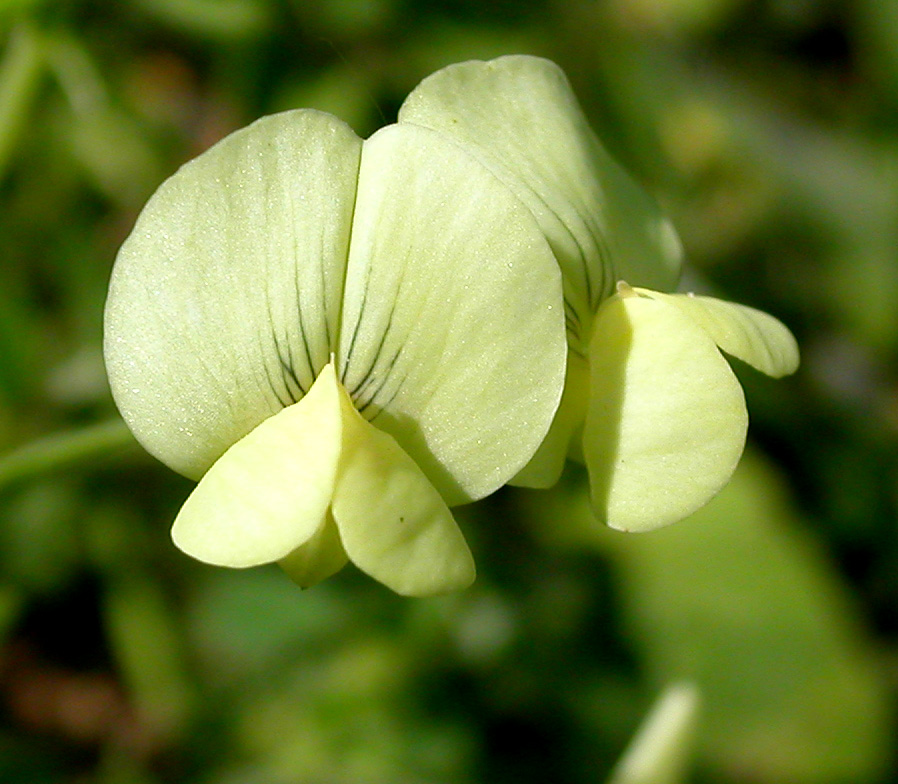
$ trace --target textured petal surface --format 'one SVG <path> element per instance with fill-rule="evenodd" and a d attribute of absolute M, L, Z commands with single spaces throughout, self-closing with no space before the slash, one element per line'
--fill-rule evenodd
<path fill-rule="evenodd" d="M 177 546 L 188 554 L 202 561 L 222 566 L 245 567 L 279 560 L 313 537 L 322 528 L 333 493 L 341 442 L 341 413 L 338 386 L 332 365 L 327 365 L 306 397 L 263 422 L 229 449 L 207 472 L 184 504 L 173 525 L 172 536 Z"/>
<path fill-rule="evenodd" d="M 781 377 L 795 372 L 799 364 L 799 350 L 796 340 L 787 327 L 774 317 L 760 310 L 710 297 L 685 294 L 667 294 L 636 288 L 638 293 L 673 304 L 679 308 L 705 330 L 722 350 L 770 376 Z"/>
<path fill-rule="evenodd" d="M 583 450 L 589 474 L 594 512 L 612 527 L 628 531 L 646 531 L 678 521 L 705 504 L 728 481 L 743 450 L 747 426 L 747 415 L 742 390 L 733 372 L 707 333 L 675 305 L 633 294 L 613 297 L 604 303 L 597 316 L 591 348 L 591 398 L 584 431 Z"/>
<path fill-rule="evenodd" d="M 327 362 L 337 326 L 362 141 L 342 122 L 320 112 L 302 110 L 267 117 L 223 140 L 168 179 L 147 204 L 115 263 L 106 310 L 105 353 L 111 388 L 123 416 L 147 450 L 179 472 L 197 479 L 224 451 L 268 417 L 301 397 Z"/>
<path fill-rule="evenodd" d="M 564 274 L 567 314 L 574 344 L 583 347 L 588 339 L 591 317 L 602 298 L 610 293 L 618 277 L 636 284 L 661 289 L 670 288 L 678 277 L 682 251 L 674 230 L 645 193 L 607 153 L 591 129 L 562 70 L 551 61 L 529 56 L 513 55 L 487 62 L 472 61 L 449 66 L 429 76 L 408 96 L 399 113 L 400 123 L 412 123 L 436 129 L 461 143 L 498 176 L 530 208 L 550 242 Z"/>
<path fill-rule="evenodd" d="M 266 418 L 301 398 L 333 351 L 337 352 L 338 372 L 364 416 L 394 435 L 452 502 L 466 501 L 494 491 L 524 465 L 544 437 L 562 393 L 565 353 L 560 274 L 549 247 L 531 214 L 492 174 L 449 140 L 420 127 L 387 128 L 364 144 L 342 122 L 318 112 L 297 111 L 266 118 L 224 140 L 171 177 L 148 204 L 116 261 L 106 312 L 106 359 L 114 396 L 128 424 L 148 450 L 183 474 L 198 479 L 223 452 Z"/>
<path fill-rule="evenodd" d="M 400 594 L 410 596 L 426 596 L 462 589 L 473 581 L 475 574 L 474 562 L 464 539 L 445 502 L 418 466 L 389 435 L 377 429 L 360 416 L 345 393 L 341 391 L 343 430 L 342 454 L 332 509 L 346 553 L 360 569 Z"/>
<path fill-rule="evenodd" d="M 444 136 L 420 127 L 399 125 L 383 129 L 365 143 L 345 288 L 343 317 L 337 361 L 341 378 L 361 415 L 395 437 L 451 504 L 482 497 L 505 483 L 527 462 L 545 436 L 560 399 L 564 381 L 566 348 L 560 274 L 550 249 L 531 214 L 489 171 Z"/>

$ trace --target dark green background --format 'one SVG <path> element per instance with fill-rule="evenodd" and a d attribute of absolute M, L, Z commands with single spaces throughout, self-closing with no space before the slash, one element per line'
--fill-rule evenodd
<path fill-rule="evenodd" d="M 495 2 L 468 0 L 129 0 L 2 0 L 0 21 L 0 453 L 114 418 L 101 357 L 102 306 L 113 258 L 141 206 L 165 176 L 225 134 L 268 112 L 307 105 L 337 113 L 363 135 L 392 120 L 402 98 L 423 76 L 451 62 L 521 51 L 548 56 L 563 66 L 604 142 L 665 207 L 681 233 L 691 265 L 683 285 L 766 309 L 790 325 L 804 350 L 799 374 L 776 383 L 740 366 L 752 416 L 749 451 L 729 489 L 694 518 L 653 535 L 631 536 L 601 530 L 589 517 L 578 470 L 551 493 L 505 491 L 458 514 L 479 563 L 479 581 L 463 594 L 434 600 L 403 600 L 349 568 L 319 587 L 300 593 L 275 567 L 235 573 L 198 564 L 173 549 L 166 531 L 191 485 L 134 447 L 11 478 L 0 489 L 0 781 L 12 784 L 338 784 L 601 783 L 659 690 L 678 679 L 696 682 L 704 698 L 690 781 L 729 784 L 877 784 L 894 780 L 893 717 L 898 679 L 898 361 L 898 4 L 887 0 L 594 0 Z"/>

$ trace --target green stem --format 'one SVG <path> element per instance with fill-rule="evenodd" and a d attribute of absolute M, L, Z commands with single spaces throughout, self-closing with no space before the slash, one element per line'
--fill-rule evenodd
<path fill-rule="evenodd" d="M 22 23 L 16 26 L 10 34 L 2 61 L 0 61 L 0 177 L 5 171 L 9 158 L 26 121 L 30 107 L 37 90 L 40 75 L 43 68 L 43 55 L 37 35 L 29 25 Z"/>
<path fill-rule="evenodd" d="M 65 467 L 121 450 L 136 443 L 132 435 L 122 420 L 117 419 L 89 426 L 79 430 L 54 434 L 34 441 L 0 457 L 0 489 L 14 482 L 36 475 Z"/>
<path fill-rule="evenodd" d="M 657 701 L 645 719 L 612 773 L 607 784 L 680 784 L 685 781 L 689 757 L 693 744 L 699 698 L 697 687 L 690 683 L 683 682 L 670 685 Z"/>

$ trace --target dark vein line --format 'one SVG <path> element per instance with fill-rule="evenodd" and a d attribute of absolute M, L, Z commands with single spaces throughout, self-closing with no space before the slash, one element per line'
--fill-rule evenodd
<path fill-rule="evenodd" d="M 289 339 L 287 357 L 286 359 L 277 333 L 273 328 L 271 334 L 281 369 L 281 375 L 285 391 L 287 395 L 292 402 L 297 402 L 304 394 L 304 390 L 303 386 L 299 381 L 293 368 L 293 362 L 292 355 L 289 351 Z M 269 298 L 268 305 L 269 323 L 273 325 L 274 321 Z M 298 393 L 291 388 L 290 381 L 292 380 Z M 279 395 L 279 400 L 283 401 Z"/>
<path fill-rule="evenodd" d="M 286 407 L 289 403 L 285 401 L 281 394 L 276 387 L 269 367 L 267 362 L 264 358 L 266 354 L 264 347 L 261 344 L 261 332 L 259 338 L 260 348 L 260 352 L 268 381 L 269 385 L 282 406 Z M 283 365 L 277 334 L 272 330 L 271 334 L 278 359 L 280 364 Z M 274 324 L 270 298 L 266 296 L 266 305 L 268 313 L 268 324 Z M 293 396 L 282 371 L 282 380 L 287 397 L 292 400 Z"/>
<path fill-rule="evenodd" d="M 340 294 L 338 300 L 338 307 L 336 331 L 334 338 L 334 345 L 331 345 L 329 338 L 329 328 L 327 324 L 326 291 L 327 287 L 323 286 L 325 294 L 325 325 L 328 338 L 328 348 L 335 351 L 338 347 L 343 327 L 343 317 L 345 306 L 346 285 L 349 269 L 349 258 L 353 240 L 355 225 L 355 217 L 358 200 L 362 155 L 362 147 L 360 146 L 358 152 L 358 162 L 356 168 L 355 186 L 352 206 L 350 211 L 348 227 L 348 234 L 342 268 L 342 279 L 340 283 Z M 342 382 L 346 374 L 361 315 L 360 311 L 348 353 L 344 361 L 343 373 L 338 372 L 338 376 Z M 324 279 L 324 272 L 322 267 L 322 279 Z M 362 306 L 364 309 L 364 294 Z"/>
<path fill-rule="evenodd" d="M 533 195 L 536 196 L 537 200 L 544 206 L 547 212 L 555 217 L 558 223 L 573 242 L 576 247 L 585 280 L 587 299 L 591 308 L 593 302 L 592 283 L 587 256 L 579 239 L 575 233 L 546 200 L 534 191 Z M 591 238 L 593 234 L 586 225 L 584 221 L 580 220 L 585 229 Z M 555 249 L 551 248 L 556 258 Z"/>
<path fill-rule="evenodd" d="M 291 390 L 291 396 L 298 400 L 304 395 L 304 389 L 295 371 L 296 363 L 293 354 L 293 343 L 288 332 L 286 341 L 288 362 L 279 357 L 281 366 L 282 375 L 286 383 L 289 387 L 289 380 L 293 380 L 300 393 L 297 397 Z"/>
<path fill-rule="evenodd" d="M 308 369 L 312 381 L 314 381 L 316 373 L 315 365 L 312 357 L 304 323 L 300 301 L 300 290 L 299 286 L 298 275 L 294 275 L 294 279 L 297 307 L 298 323 L 300 335 L 302 341 Z"/>
<path fill-rule="evenodd" d="M 329 354 L 331 350 L 336 350 L 336 346 L 331 344 L 328 304 L 327 299 L 327 278 L 325 272 L 325 266 L 322 262 L 319 267 L 321 283 L 322 301 L 322 308 L 325 336 L 325 344 L 328 350 L 327 362 L 330 359 Z M 344 265 L 344 280 L 348 264 L 348 244 L 347 246 L 347 259 Z M 342 300 L 338 303 L 338 307 L 342 310 Z M 310 367 L 314 376 L 315 370 L 314 365 Z"/>
<path fill-rule="evenodd" d="M 275 332 L 273 330 L 272 335 L 281 371 L 281 378 L 286 392 L 292 402 L 297 402 L 302 395 L 302 387 L 295 375 L 292 365 L 282 356 L 280 343 Z M 298 397 L 290 384 L 291 379 L 300 393 Z"/>
<path fill-rule="evenodd" d="M 600 234 L 595 238 L 596 249 L 599 259 L 603 275 L 603 284 L 596 293 L 597 297 L 588 299 L 590 309 L 594 311 L 605 297 L 611 293 L 612 289 L 616 282 L 613 278 L 613 266 L 610 251 L 604 238 Z"/>
<path fill-rule="evenodd" d="M 313 379 L 316 371 L 315 370 L 306 336 L 303 314 L 303 310 L 301 306 L 301 292 L 299 278 L 300 259 L 298 257 L 299 250 L 296 246 L 296 240 L 294 237 L 294 256 L 296 263 L 293 278 L 296 303 L 297 317 L 300 334 L 302 340 L 307 363 L 307 367 Z M 291 364 L 293 363 L 292 348 L 291 342 Z"/>
<path fill-rule="evenodd" d="M 576 322 L 578 328 L 581 324 L 579 315 L 575 306 L 571 302 L 565 294 L 563 299 L 564 307 L 567 318 Z"/>
<path fill-rule="evenodd" d="M 359 400 L 356 400 L 358 411 L 362 413 L 374 402 L 390 380 L 391 373 L 402 351 L 402 347 L 399 347 L 388 362 L 374 389 L 363 403 Z"/>
<path fill-rule="evenodd" d="M 592 283 L 589 264 L 583 248 L 575 234 L 571 230 L 570 234 L 577 248 L 581 263 L 584 272 L 587 300 L 591 304 L 593 299 L 592 288 Z"/>
<path fill-rule="evenodd" d="M 367 301 L 368 289 L 368 280 L 370 276 L 370 266 L 366 271 L 366 279 L 362 294 L 362 299 L 358 314 L 353 329 L 353 333 L 350 339 L 350 343 L 344 361 L 344 378 L 348 371 L 357 338 L 362 321 Z"/>
<path fill-rule="evenodd" d="M 402 285 L 405 274 L 405 267 L 403 267 L 398 280 L 394 288 L 395 293 L 388 316 L 386 325 L 382 332 L 378 345 L 374 352 L 369 366 L 363 375 L 361 380 L 356 384 L 350 394 L 354 400 L 357 395 L 361 395 L 363 388 L 368 382 L 377 365 L 377 363 L 392 327 L 397 303 L 400 298 Z M 347 369 L 349 363 L 347 358 Z"/>
<path fill-rule="evenodd" d="M 260 356 L 262 359 L 262 364 L 268 383 L 269 387 L 282 407 L 287 407 L 290 403 L 284 399 L 276 387 L 274 378 L 272 375 L 268 362 L 264 360 L 265 352 L 262 342 L 261 331 L 257 339 L 259 344 Z"/>
<path fill-rule="evenodd" d="M 292 365 L 287 365 L 281 360 L 282 377 L 284 378 L 288 391 L 293 402 L 298 402 L 306 393 L 304 386 L 299 380 Z M 289 380 L 293 381 L 298 391 L 298 395 L 289 388 Z"/>
<path fill-rule="evenodd" d="M 390 397 L 381 405 L 379 405 L 378 409 L 372 417 L 368 421 L 372 423 L 386 410 L 397 396 L 401 388 L 408 376 L 406 375 L 400 380 Z M 367 408 L 374 399 L 374 398 L 366 404 L 365 408 Z"/>

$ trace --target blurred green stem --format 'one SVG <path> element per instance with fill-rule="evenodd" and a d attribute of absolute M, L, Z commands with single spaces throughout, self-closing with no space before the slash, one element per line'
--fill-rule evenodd
<path fill-rule="evenodd" d="M 17 139 L 25 124 L 30 105 L 36 92 L 43 65 L 41 46 L 36 33 L 27 23 L 19 23 L 10 33 L 5 51 L 0 62 L 0 178 L 5 170 Z"/>
<path fill-rule="evenodd" d="M 102 74 L 82 42 L 74 36 L 58 32 L 48 37 L 46 55 L 48 67 L 75 115 L 88 117 L 106 108 L 109 103 L 109 97 Z"/>
<path fill-rule="evenodd" d="M 680 784 L 685 781 L 688 762 L 693 743 L 699 697 L 696 687 L 689 683 L 675 683 L 667 688 L 645 719 L 613 772 L 607 784 Z"/>
<path fill-rule="evenodd" d="M 132 435 L 122 420 L 116 419 L 77 430 L 54 434 L 27 444 L 0 458 L 0 489 L 14 482 L 36 475 L 103 456 L 136 443 Z"/>

